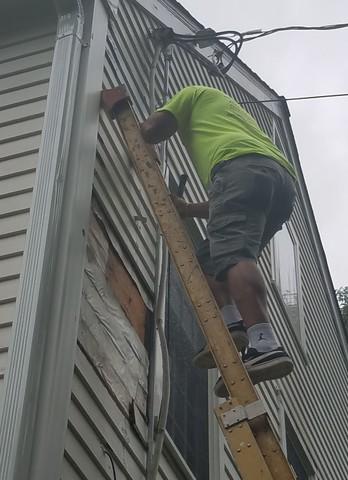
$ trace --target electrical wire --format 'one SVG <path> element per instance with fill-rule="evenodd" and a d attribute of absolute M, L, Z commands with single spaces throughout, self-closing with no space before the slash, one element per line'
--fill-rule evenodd
<path fill-rule="evenodd" d="M 106 454 L 109 458 L 111 463 L 113 475 L 113 480 L 117 480 L 116 473 L 116 471 L 113 459 L 111 454 L 105 447 L 103 450 L 105 455 Z"/>
<path fill-rule="evenodd" d="M 165 303 L 168 278 L 168 263 L 169 261 L 168 250 L 158 226 L 156 234 L 157 244 L 156 252 L 155 283 L 156 298 L 154 314 L 161 352 L 163 369 L 161 405 L 156 425 L 155 424 L 155 405 L 154 400 L 156 364 L 156 336 L 153 343 L 154 350 L 151 359 L 151 369 L 149 387 L 149 420 L 148 451 L 146 469 L 146 479 L 151 480 L 156 478 L 159 465 L 160 457 L 162 451 L 166 425 L 168 416 L 170 395 L 170 378 L 169 355 L 164 328 L 165 320 Z M 155 101 L 155 70 L 157 69 L 161 53 L 163 53 L 165 62 L 164 73 L 164 81 L 162 95 L 165 102 L 168 97 L 170 63 L 172 59 L 172 53 L 169 41 L 158 45 L 159 54 L 155 53 L 152 65 L 152 75 L 150 75 L 150 95 L 154 98 L 150 98 L 150 103 L 154 109 Z M 163 142 L 160 149 L 161 171 L 167 185 L 169 185 L 169 173 L 167 161 L 166 142 Z"/>
<path fill-rule="evenodd" d="M 316 95 L 309 96 L 289 97 L 290 98 L 281 97 L 277 99 L 269 99 L 261 100 L 247 101 L 239 102 L 240 105 L 252 104 L 265 103 L 275 102 L 294 101 L 301 100 L 320 99 L 325 98 L 344 97 L 348 97 L 348 93 L 340 93 L 336 94 Z"/>
<path fill-rule="evenodd" d="M 201 47 L 212 45 L 219 41 L 221 44 L 215 47 L 214 55 L 213 55 L 215 67 L 223 74 L 227 72 L 232 66 L 242 47 L 243 43 L 274 34 L 279 32 L 290 31 L 327 31 L 348 28 L 348 23 L 342 23 L 336 24 L 316 26 L 298 26 L 298 25 L 276 28 L 264 31 L 260 29 L 243 32 L 239 32 L 235 30 L 227 30 L 216 32 L 212 29 L 208 28 L 199 31 L 194 34 L 177 34 L 171 30 L 171 43 L 179 44 L 190 43 L 196 44 Z M 231 58 L 227 65 L 223 65 L 222 59 L 227 50 Z M 226 45 L 222 42 L 228 42 Z"/>
<path fill-rule="evenodd" d="M 317 26 L 292 26 L 282 27 L 271 29 L 266 31 L 262 31 L 255 35 L 250 32 L 246 32 L 242 35 L 250 37 L 244 39 L 245 42 L 249 41 L 276 33 L 286 31 L 325 31 L 341 29 L 348 27 L 348 23 L 343 23 L 341 24 L 336 24 Z M 253 36 L 248 36 L 251 35 Z"/>

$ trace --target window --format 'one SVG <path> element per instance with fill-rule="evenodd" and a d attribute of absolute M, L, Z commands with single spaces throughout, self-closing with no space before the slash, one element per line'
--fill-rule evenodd
<path fill-rule="evenodd" d="M 295 471 L 297 480 L 315 480 L 316 476 L 308 458 L 305 453 L 304 449 L 290 421 L 285 412 L 282 389 L 277 386 L 276 390 L 278 402 L 278 416 L 280 428 L 280 443 L 285 454 L 293 470 Z"/>
<path fill-rule="evenodd" d="M 298 246 L 297 240 L 291 228 L 289 221 L 275 236 L 272 242 L 272 260 L 273 280 L 286 312 L 291 325 L 299 341 L 302 343 L 304 342 L 304 335 L 301 292 L 300 285 Z"/>
<path fill-rule="evenodd" d="M 196 320 L 195 315 L 183 289 L 180 280 L 173 264 L 171 262 L 169 269 L 167 304 L 167 312 L 166 333 L 170 358 L 171 378 L 171 389 L 170 406 L 167 424 L 168 432 L 196 478 L 200 480 L 209 480 L 208 409 L 208 378 L 207 371 L 195 368 L 190 364 L 194 353 L 203 345 L 203 338 Z"/>
<path fill-rule="evenodd" d="M 314 472 L 306 455 L 300 442 L 295 433 L 288 420 L 286 420 L 286 434 L 287 456 L 288 460 L 290 464 L 294 470 L 297 476 L 297 480 L 315 480 Z"/>

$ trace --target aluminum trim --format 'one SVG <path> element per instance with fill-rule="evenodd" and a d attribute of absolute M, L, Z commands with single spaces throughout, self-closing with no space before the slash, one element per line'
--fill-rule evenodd
<path fill-rule="evenodd" d="M 85 32 L 82 4 L 77 0 L 59 8 L 58 32 L 53 61 L 32 210 L 25 251 L 24 264 L 14 327 L 0 428 L 0 477 L 9 480 L 48 480 L 58 480 L 60 475 L 71 390 L 79 314 L 85 246 L 85 233 L 88 223 L 95 157 L 99 109 L 99 93 L 102 87 L 103 57 L 107 27 L 107 17 L 101 1 L 88 2 L 86 13 L 88 23 Z"/>

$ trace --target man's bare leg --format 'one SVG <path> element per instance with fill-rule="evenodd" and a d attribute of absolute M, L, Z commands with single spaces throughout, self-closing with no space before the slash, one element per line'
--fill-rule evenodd
<path fill-rule="evenodd" d="M 250 346 L 260 352 L 268 352 L 279 347 L 279 344 L 276 339 L 271 324 L 270 326 L 267 308 L 267 294 L 265 282 L 255 261 L 246 259 L 240 262 L 228 270 L 227 275 L 227 286 L 229 293 L 234 300 L 241 314 L 249 336 Z"/>
<path fill-rule="evenodd" d="M 261 274 L 254 260 L 243 260 L 228 270 L 226 286 L 230 296 L 234 299 L 244 321 L 245 326 L 248 328 L 258 323 L 267 323 L 269 320 L 267 310 L 267 293 L 265 283 Z"/>
<path fill-rule="evenodd" d="M 289 374 L 293 368 L 293 363 L 285 351 L 279 344 L 275 337 L 272 327 L 269 322 L 267 307 L 267 293 L 265 283 L 255 261 L 251 260 L 243 260 L 236 265 L 230 268 L 227 273 L 226 283 L 229 293 L 234 299 L 245 323 L 249 339 L 249 347 L 247 352 L 243 357 L 244 363 L 254 384 L 262 381 L 279 378 Z M 220 377 L 215 386 L 214 390 L 217 396 L 224 397 L 228 394 L 221 377 Z"/>
<path fill-rule="evenodd" d="M 214 279 L 214 277 L 209 275 L 205 274 L 205 277 L 208 284 L 211 290 L 220 309 L 226 305 L 230 304 L 231 302 L 231 298 L 229 293 L 227 284 L 224 282 L 219 282 Z"/>
<path fill-rule="evenodd" d="M 238 350 L 240 351 L 248 345 L 248 339 L 245 328 L 242 322 L 242 318 L 236 306 L 229 293 L 225 282 L 218 282 L 211 276 L 205 275 L 208 284 L 215 298 L 220 310 L 225 323 L 228 328 Z M 215 363 L 207 345 L 206 345 L 193 357 L 193 364 L 198 367 L 203 368 L 215 368 Z"/>

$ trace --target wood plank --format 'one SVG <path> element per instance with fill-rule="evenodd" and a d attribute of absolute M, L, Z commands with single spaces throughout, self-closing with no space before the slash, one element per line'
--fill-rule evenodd
<path fill-rule="evenodd" d="M 89 235 L 93 237 L 95 241 L 89 242 L 90 248 L 99 250 L 101 244 L 104 244 L 103 250 L 108 252 L 98 252 L 107 256 L 106 263 L 106 269 L 105 273 L 107 282 L 110 286 L 111 290 L 119 302 L 127 318 L 133 326 L 140 339 L 144 344 L 146 321 L 148 311 L 136 285 L 129 274 L 118 254 L 113 250 L 112 245 L 96 219 L 95 215 L 91 216 Z"/>
<path fill-rule="evenodd" d="M 137 288 L 124 266 L 119 256 L 110 249 L 108 259 L 106 277 L 112 291 L 119 302 L 126 315 L 139 337 L 144 345 L 145 337 L 146 320 L 148 313 L 147 309 Z"/>

